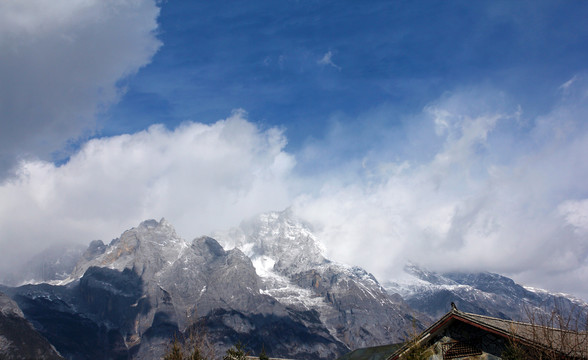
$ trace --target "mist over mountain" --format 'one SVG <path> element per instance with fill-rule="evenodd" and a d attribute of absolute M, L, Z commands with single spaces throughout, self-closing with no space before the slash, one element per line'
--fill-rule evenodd
<path fill-rule="evenodd" d="M 74 243 L 63 243 L 54 245 L 45 249 L 32 257 L 27 261 L 17 266 L 7 274 L 2 277 L 0 282 L 7 285 L 16 286 L 28 283 L 53 281 L 67 279 L 70 275 L 86 249 L 86 246 Z"/>
<path fill-rule="evenodd" d="M 225 246 L 242 250 L 252 261 L 262 282 L 262 291 L 282 302 L 298 308 L 312 309 L 318 312 L 332 334 L 352 349 L 360 347 L 372 346 L 385 342 L 396 342 L 404 340 L 413 323 L 422 324 L 430 320 L 415 312 L 399 297 L 386 292 L 373 275 L 361 268 L 333 262 L 325 258 L 323 247 L 308 226 L 294 216 L 290 210 L 268 213 L 242 223 L 240 227 L 216 236 Z"/>

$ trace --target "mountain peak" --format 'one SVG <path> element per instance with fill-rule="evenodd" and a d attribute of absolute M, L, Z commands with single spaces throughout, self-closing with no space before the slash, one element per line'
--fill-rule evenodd
<path fill-rule="evenodd" d="M 216 257 L 224 256 L 226 253 L 222 246 L 213 238 L 206 236 L 202 236 L 204 237 L 197 238 L 193 240 L 192 245 L 194 247 L 196 247 L 202 250 L 205 250 Z"/>
<path fill-rule="evenodd" d="M 158 222 L 154 219 L 147 219 L 149 220 L 142 221 L 139 226 L 139 228 L 146 228 L 144 229 L 154 228 L 158 226 L 159 226 L 159 222 Z"/>
<path fill-rule="evenodd" d="M 163 231 L 167 230 L 169 232 L 174 234 L 175 236 L 175 230 L 173 226 L 166 219 L 162 217 L 159 222 L 158 220 L 152 219 L 145 220 L 140 223 L 137 229 L 145 230 L 149 231 L 150 230 L 159 229 L 157 230 Z"/>
<path fill-rule="evenodd" d="M 226 248 L 238 248 L 253 260 L 254 264 L 258 264 L 257 259 L 263 258 L 266 263 L 270 260 L 275 266 L 275 270 L 285 270 L 297 272 L 325 263 L 324 250 L 322 245 L 312 232 L 309 226 L 297 218 L 290 209 L 279 212 L 272 212 L 264 213 L 241 223 L 238 227 L 223 233 L 217 233 L 214 237 Z"/>
<path fill-rule="evenodd" d="M 22 311 L 14 301 L 4 294 L 0 292 L 0 314 L 4 316 L 13 316 L 17 317 L 24 318 L 24 315 Z"/>
<path fill-rule="evenodd" d="M 89 266 L 105 266 L 113 269 L 122 270 L 126 268 L 133 269 L 139 274 L 153 275 L 177 260 L 188 246 L 187 242 L 177 235 L 172 225 L 163 218 L 159 222 L 152 219 L 141 222 L 138 227 L 125 231 L 119 238 L 114 240 L 106 247 L 101 241 L 92 242 L 86 252 L 87 256 L 80 261 L 71 275 L 75 278 L 80 278 Z"/>
<path fill-rule="evenodd" d="M 437 285 L 449 285 L 456 284 L 453 280 L 446 277 L 438 273 L 429 270 L 417 264 L 412 262 L 408 262 L 404 268 L 404 272 L 415 277 L 416 278 L 425 282 Z"/>

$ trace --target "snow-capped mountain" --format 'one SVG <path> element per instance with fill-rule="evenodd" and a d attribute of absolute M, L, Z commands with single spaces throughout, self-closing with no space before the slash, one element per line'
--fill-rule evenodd
<path fill-rule="evenodd" d="M 150 219 L 127 231 L 107 245 L 100 241 L 93 241 L 81 256 L 70 277 L 58 285 L 47 284 L 27 285 L 16 288 L 2 287 L 19 305 L 27 317 L 50 342 L 67 358 L 123 358 L 159 359 L 175 332 L 185 332 L 204 322 L 211 340 L 220 352 L 240 340 L 256 352 L 263 347 L 274 356 L 304 359 L 332 359 L 348 351 L 355 331 L 363 328 L 382 342 L 396 340 L 401 329 L 391 327 L 410 316 L 389 307 L 392 303 L 382 287 L 370 291 L 378 296 L 360 302 L 355 289 L 362 282 L 378 284 L 363 272 L 353 269 L 357 282 L 347 274 L 340 274 L 323 258 L 305 250 L 294 252 L 295 247 L 286 240 L 267 247 L 275 262 L 282 265 L 274 275 L 278 282 L 288 275 L 289 292 L 302 291 L 295 301 L 289 301 L 259 276 L 250 258 L 237 248 L 226 251 L 214 238 L 202 237 L 189 242 L 179 237 L 169 223 Z M 371 331 L 374 316 L 399 320 L 387 322 L 390 331 Z M 337 276 L 347 280 L 341 285 Z M 364 298 L 367 290 L 360 286 Z"/>
<path fill-rule="evenodd" d="M 289 209 L 282 212 L 274 212 L 262 214 L 256 217 L 243 222 L 240 226 L 223 233 L 219 232 L 213 235 L 225 248 L 238 248 L 250 257 L 260 274 L 279 273 L 298 273 L 323 264 L 327 262 L 324 256 L 324 249 L 307 225 L 296 219 Z"/>
<path fill-rule="evenodd" d="M 447 312 L 451 302 L 455 302 L 461 310 L 512 319 L 522 319 L 526 308 L 548 308 L 557 301 L 566 312 L 585 303 L 576 300 L 522 287 L 506 277 L 491 273 L 463 274 L 458 273 L 440 274 L 412 265 L 407 266 L 405 277 L 382 286 L 373 275 L 360 268 L 330 261 L 311 228 L 287 210 L 259 215 L 228 231 L 190 241 L 181 238 L 166 220 L 148 220 L 129 230 L 108 244 L 95 239 L 79 257 L 75 266 L 65 261 L 72 273 L 64 279 L 63 271 L 55 271 L 52 278 L 45 278 L 46 282 L 14 287 L 0 286 L 0 290 L 16 302 L 27 319 L 65 358 L 80 359 L 112 359 L 117 358 L 160 359 L 174 333 L 186 333 L 203 326 L 207 329 L 210 340 L 219 353 L 239 341 L 255 353 L 263 347 L 272 356 L 301 359 L 333 359 L 352 349 L 402 342 L 412 333 Z M 61 260 L 47 256 L 43 261 L 55 263 Z"/>
<path fill-rule="evenodd" d="M 522 286 L 507 277 L 498 274 L 486 272 L 474 273 L 440 273 L 427 270 L 414 264 L 408 264 L 405 268 L 405 274 L 394 282 L 388 282 L 384 285 L 390 293 L 399 293 L 411 307 L 428 315 L 432 318 L 438 318 L 446 313 L 450 302 L 454 302 L 460 310 L 473 313 L 520 321 L 530 321 L 529 317 L 551 313 L 555 308 L 563 314 L 580 313 L 585 317 L 588 304 L 581 300 L 568 295 L 551 293 L 547 291 Z"/>
<path fill-rule="evenodd" d="M 361 268 L 335 263 L 325 258 L 324 249 L 309 227 L 288 211 L 263 214 L 244 222 L 238 228 L 214 235 L 227 248 L 235 247 L 241 250 L 251 259 L 262 282 L 262 291 L 283 303 L 300 309 L 313 310 L 319 312 L 322 323 L 326 324 L 331 334 L 352 349 L 386 343 L 400 342 L 406 339 L 407 333 L 415 323 L 419 325 L 430 320 L 411 310 L 400 297 L 388 294 L 373 276 Z"/>

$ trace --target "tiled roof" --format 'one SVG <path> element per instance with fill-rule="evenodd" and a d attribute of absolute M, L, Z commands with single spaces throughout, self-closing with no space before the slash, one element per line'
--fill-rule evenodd
<path fill-rule="evenodd" d="M 463 312 L 453 309 L 419 335 L 415 342 L 420 343 L 425 341 L 435 334 L 444 329 L 455 321 L 463 322 L 501 336 L 512 339 L 523 344 L 537 348 L 544 349 L 552 349 L 560 353 L 571 357 L 586 358 L 588 351 L 588 332 L 583 332 L 569 331 L 527 323 L 519 322 Z M 410 347 L 410 345 L 406 345 L 394 353 L 387 359 L 396 359 Z"/>
<path fill-rule="evenodd" d="M 566 330 L 534 324 L 511 321 L 479 315 L 459 312 L 459 316 L 498 332 L 506 336 L 520 341 L 527 344 L 555 350 L 563 354 L 576 355 L 583 353 L 584 355 L 588 349 L 588 333 Z"/>
<path fill-rule="evenodd" d="M 260 358 L 257 356 L 246 356 L 246 359 L 251 360 L 257 360 Z M 270 357 L 269 359 L 272 360 L 295 360 L 293 359 L 277 358 Z"/>

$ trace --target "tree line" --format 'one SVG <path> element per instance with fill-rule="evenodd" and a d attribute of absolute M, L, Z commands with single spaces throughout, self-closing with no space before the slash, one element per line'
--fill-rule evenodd
<path fill-rule="evenodd" d="M 164 355 L 163 360 L 216 360 L 216 352 L 214 347 L 203 330 L 199 331 L 192 331 L 190 335 L 187 339 L 181 339 L 176 335 Z M 222 358 L 224 360 L 246 360 L 250 354 L 239 341 L 238 343 L 227 349 Z M 259 356 L 259 360 L 270 360 L 263 346 Z"/>

